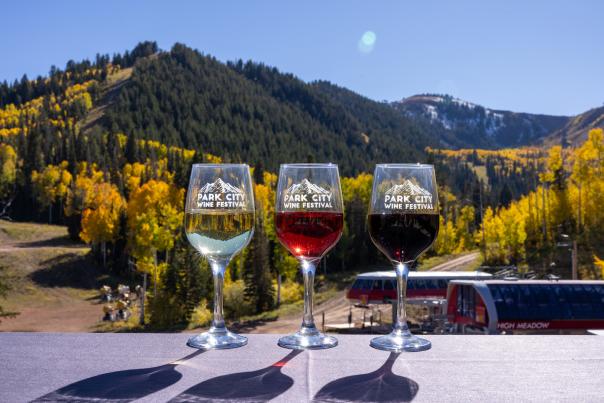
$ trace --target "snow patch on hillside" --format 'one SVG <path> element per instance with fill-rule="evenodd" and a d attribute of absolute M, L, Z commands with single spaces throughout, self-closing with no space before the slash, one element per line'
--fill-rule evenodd
<path fill-rule="evenodd" d="M 438 123 L 446 129 L 450 130 L 460 125 L 468 127 L 484 127 L 486 134 L 491 137 L 495 136 L 499 130 L 505 126 L 504 119 L 504 114 L 458 98 L 426 95 L 424 96 L 416 96 L 406 100 L 411 104 L 415 104 L 419 107 L 416 112 L 408 111 L 408 115 L 420 115 L 427 119 L 432 123 Z M 466 112 L 460 111 L 460 116 L 449 108 L 444 107 L 444 103 L 453 104 L 457 107 L 466 109 Z M 467 108 L 473 112 L 472 116 L 468 116 Z M 404 99 L 401 103 L 405 103 Z"/>

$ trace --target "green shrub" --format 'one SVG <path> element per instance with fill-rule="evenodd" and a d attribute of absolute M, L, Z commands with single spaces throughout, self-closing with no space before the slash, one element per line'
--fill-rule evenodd
<path fill-rule="evenodd" d="M 211 323 L 213 314 L 211 310 L 207 307 L 207 302 L 205 299 L 192 311 L 191 317 L 188 328 L 207 327 Z"/>
<path fill-rule="evenodd" d="M 236 320 L 245 315 L 251 315 L 254 311 L 254 307 L 245 299 L 245 283 L 241 280 L 237 280 L 225 285 L 224 290 L 224 307 L 225 315 L 227 318 Z"/>
<path fill-rule="evenodd" d="M 287 304 L 297 302 L 303 299 L 303 294 L 304 290 L 303 285 L 299 283 L 294 281 L 287 281 L 282 283 L 281 288 L 281 304 Z"/>

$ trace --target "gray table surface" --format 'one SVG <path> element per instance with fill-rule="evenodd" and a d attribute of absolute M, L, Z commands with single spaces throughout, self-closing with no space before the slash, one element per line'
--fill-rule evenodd
<path fill-rule="evenodd" d="M 428 336 L 434 347 L 429 351 L 396 355 L 372 349 L 368 344 L 371 336 L 338 335 L 340 344 L 335 349 L 294 353 L 276 346 L 279 335 L 250 335 L 247 347 L 231 350 L 197 352 L 185 346 L 188 334 L 95 334 L 1 333 L 0 338 L 0 402 L 41 401 L 168 401 L 198 401 L 211 400 L 260 401 L 269 399 L 286 402 L 307 401 L 481 401 L 604 401 L 604 336 Z"/>

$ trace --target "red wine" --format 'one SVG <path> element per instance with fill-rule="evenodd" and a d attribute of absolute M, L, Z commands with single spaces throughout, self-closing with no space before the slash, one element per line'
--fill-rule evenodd
<path fill-rule="evenodd" d="M 276 213 L 275 222 L 277 235 L 280 241 L 292 254 L 298 258 L 311 259 L 321 258 L 330 248 L 336 244 L 341 235 L 343 227 L 343 214 L 331 212 L 281 212 Z"/>
<path fill-rule="evenodd" d="M 387 213 L 389 214 L 369 214 L 369 233 L 374 243 L 390 260 L 398 262 L 409 262 L 413 261 L 426 250 L 430 247 L 436 238 L 439 227 L 439 215 L 435 214 Z"/>

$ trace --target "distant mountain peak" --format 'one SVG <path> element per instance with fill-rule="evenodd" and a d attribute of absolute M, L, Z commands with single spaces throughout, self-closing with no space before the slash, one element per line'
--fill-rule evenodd
<path fill-rule="evenodd" d="M 465 106 L 471 109 L 482 106 L 450 95 L 445 94 L 441 95 L 437 94 L 417 94 L 419 95 L 414 95 L 407 98 L 403 98 L 402 100 L 398 101 L 399 103 L 414 102 L 423 102 L 446 103 L 453 103 L 461 106 Z"/>
<path fill-rule="evenodd" d="M 445 147 L 462 148 L 490 148 L 513 147 L 538 143 L 543 138 L 564 126 L 570 118 L 563 116 L 554 116 L 523 113 L 492 109 L 461 99 L 449 95 L 427 94 L 420 94 L 405 98 L 400 101 L 392 103 L 393 107 L 401 112 L 406 116 L 428 125 L 428 130 L 439 137 Z"/>

